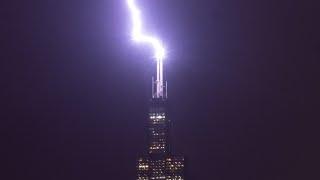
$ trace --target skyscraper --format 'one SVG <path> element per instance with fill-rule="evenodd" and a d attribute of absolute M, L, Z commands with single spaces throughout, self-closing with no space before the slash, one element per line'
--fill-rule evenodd
<path fill-rule="evenodd" d="M 152 84 L 152 97 L 150 101 L 149 114 L 147 134 L 148 138 L 147 147 L 147 151 L 146 155 L 138 159 L 137 164 L 137 180 L 151 180 L 155 179 L 174 180 L 185 180 L 184 174 L 185 162 L 184 157 L 180 156 L 174 156 L 171 151 L 170 133 L 171 123 L 170 119 L 168 118 L 167 97 L 167 86 L 163 86 L 162 79 L 156 79 Z"/>
<path fill-rule="evenodd" d="M 167 85 L 164 86 L 163 73 L 163 61 L 165 58 L 166 52 L 164 47 L 159 39 L 153 36 L 147 34 L 142 31 L 142 24 L 141 12 L 134 0 L 127 0 L 128 9 L 129 9 L 132 20 L 133 27 L 132 30 L 132 39 L 137 42 L 149 44 L 154 48 L 154 57 L 156 61 L 156 80 L 152 82 L 152 97 L 150 101 L 149 117 L 148 122 L 148 133 L 147 154 L 137 160 L 137 180 L 151 180 L 155 179 L 174 180 L 184 180 L 184 158 L 172 155 L 170 137 L 170 130 L 171 122 L 168 117 L 167 100 Z"/>

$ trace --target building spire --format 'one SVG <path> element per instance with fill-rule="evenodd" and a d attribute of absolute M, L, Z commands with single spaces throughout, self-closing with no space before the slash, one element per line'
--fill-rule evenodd
<path fill-rule="evenodd" d="M 152 98 L 167 98 L 167 86 L 166 88 L 167 83 L 165 81 L 164 83 L 163 70 L 163 61 L 161 60 L 157 60 L 156 71 L 156 79 L 152 78 L 153 83 L 152 84 Z M 163 84 L 165 83 L 166 85 Z"/>

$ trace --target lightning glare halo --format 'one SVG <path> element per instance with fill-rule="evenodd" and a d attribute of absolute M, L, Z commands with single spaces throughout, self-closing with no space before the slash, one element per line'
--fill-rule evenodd
<path fill-rule="evenodd" d="M 161 61 L 165 58 L 166 54 L 166 53 L 165 49 L 160 41 L 160 40 L 155 37 L 150 36 L 146 34 L 143 34 L 142 29 L 142 22 L 140 14 L 141 14 L 140 11 L 135 3 L 135 0 L 127 0 L 127 4 L 129 8 L 131 15 L 133 25 L 132 34 L 132 39 L 137 42 L 151 44 L 154 50 L 154 57 L 157 61 Z"/>

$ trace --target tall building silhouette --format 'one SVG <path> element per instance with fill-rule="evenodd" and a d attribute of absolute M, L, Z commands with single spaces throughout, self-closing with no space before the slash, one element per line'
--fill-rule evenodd
<path fill-rule="evenodd" d="M 185 163 L 183 157 L 173 156 L 171 152 L 170 131 L 171 123 L 168 117 L 167 98 L 167 85 L 164 85 L 163 74 L 163 60 L 165 59 L 166 51 L 160 39 L 157 38 L 144 33 L 143 28 L 143 24 L 141 16 L 141 11 L 135 2 L 135 0 L 127 0 L 128 9 L 129 9 L 132 20 L 132 39 L 137 42 L 148 44 L 154 49 L 154 58 L 156 61 L 156 80 L 152 80 L 152 97 L 150 101 L 149 116 L 147 133 L 148 131 L 147 154 L 137 160 L 137 180 L 144 180 L 163 179 L 168 180 L 184 180 L 184 171 Z"/>
<path fill-rule="evenodd" d="M 150 99 L 149 114 L 147 130 L 147 151 L 146 155 L 138 159 L 137 164 L 137 180 L 152 180 L 156 179 L 171 180 L 185 180 L 185 160 L 183 156 L 174 156 L 171 151 L 172 145 L 170 141 L 170 136 L 171 122 L 168 117 L 167 98 L 167 84 L 164 87 L 162 77 L 158 78 L 159 74 L 157 74 L 157 80 L 153 81 L 152 86 L 152 98 Z M 161 72 L 160 76 L 163 76 Z M 162 63 L 159 65 L 162 66 Z"/>

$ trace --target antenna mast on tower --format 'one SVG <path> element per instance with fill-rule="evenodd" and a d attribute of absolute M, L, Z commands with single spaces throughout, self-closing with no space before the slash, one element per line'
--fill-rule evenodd
<path fill-rule="evenodd" d="M 155 89 L 153 86 L 152 89 L 152 97 L 155 98 L 167 98 L 165 90 L 167 88 L 164 86 L 163 69 L 163 61 L 160 59 L 157 60 L 156 71 L 156 79 L 153 83 L 154 86 L 155 84 Z"/>

